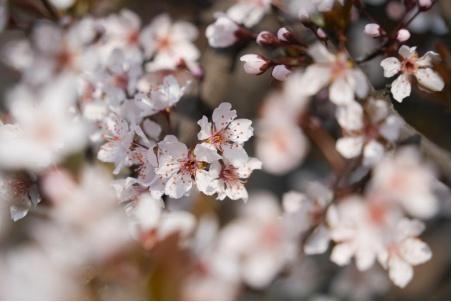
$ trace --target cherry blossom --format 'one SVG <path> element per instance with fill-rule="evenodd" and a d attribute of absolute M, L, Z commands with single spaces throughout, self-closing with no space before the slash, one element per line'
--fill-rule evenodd
<path fill-rule="evenodd" d="M 267 285 L 282 268 L 293 259 L 296 248 L 293 241 L 287 238 L 282 221 L 280 219 L 281 212 L 273 196 L 265 193 L 262 193 L 252 196 L 244 208 L 241 217 L 225 227 L 220 235 L 219 242 L 219 248 L 225 260 L 232 259 L 239 262 L 239 273 L 240 277 L 245 283 L 254 288 L 261 288 Z"/>
<path fill-rule="evenodd" d="M 212 123 L 208 121 L 208 117 L 204 116 L 197 122 L 201 129 L 198 135 L 198 139 L 204 142 L 201 145 L 207 150 L 228 156 L 231 163 L 237 165 L 246 163 L 248 159 L 248 156 L 242 145 L 253 135 L 252 121 L 247 119 L 236 119 L 237 115 L 236 110 L 233 110 L 230 103 L 222 103 L 213 111 L 212 118 Z M 219 158 L 217 154 L 214 154 L 210 156 Z"/>
<path fill-rule="evenodd" d="M 7 168 L 25 168 L 36 171 L 41 170 L 64 159 L 68 155 L 83 148 L 87 141 L 87 130 L 84 121 L 76 118 L 74 114 L 70 112 L 70 108 L 75 104 L 76 93 L 72 77 L 66 76 L 55 79 L 52 85 L 45 86 L 37 92 L 31 90 L 23 86 L 19 86 L 9 94 L 9 108 L 14 124 L 0 125 L 0 142 L 2 146 L 0 150 L 0 166 Z"/>
<path fill-rule="evenodd" d="M 433 63 L 437 60 L 439 55 L 437 53 L 430 51 L 419 58 L 415 47 L 409 47 L 405 45 L 400 47 L 399 52 L 401 59 L 401 61 L 395 57 L 390 57 L 383 60 L 380 64 L 384 70 L 384 76 L 390 78 L 400 73 L 396 80 L 391 83 L 391 92 L 395 100 L 402 102 L 404 98 L 408 97 L 411 93 L 411 86 L 410 81 L 413 75 L 421 86 L 421 87 L 431 91 L 441 91 L 444 87 L 444 82 L 440 76 L 432 69 Z"/>
<path fill-rule="evenodd" d="M 374 170 L 374 176 L 371 183 L 370 192 L 382 198 L 400 203 L 409 214 L 422 219 L 430 218 L 437 212 L 439 207 L 437 198 L 434 193 L 435 175 L 434 170 L 428 165 L 422 162 L 418 153 L 413 148 L 406 148 L 399 151 L 395 154 L 386 156 Z"/>
<path fill-rule="evenodd" d="M 266 13 L 270 11 L 272 0 L 260 0 L 256 1 L 252 0 L 240 0 L 226 11 L 227 16 L 236 22 L 244 25 L 247 27 L 251 27 L 258 23 Z"/>
<path fill-rule="evenodd" d="M 332 192 L 319 183 L 312 182 L 307 187 L 306 194 L 293 191 L 286 193 L 283 197 L 283 206 L 285 213 L 284 219 L 288 224 L 288 230 L 296 232 L 305 233 L 312 227 L 312 233 L 308 235 L 304 248 L 304 252 L 309 255 L 314 254 L 324 253 L 328 247 L 330 238 L 328 227 L 323 222 L 323 218 L 326 214 L 326 210 L 333 197 Z"/>
<path fill-rule="evenodd" d="M 345 53 L 339 53 L 335 55 L 331 53 L 321 43 L 316 43 L 309 48 L 309 53 L 314 60 L 314 64 L 309 65 L 306 69 L 303 76 L 300 81 L 299 86 L 305 87 L 304 91 L 306 95 L 310 96 L 315 94 L 321 90 L 324 86 L 329 86 L 329 96 L 331 101 L 338 105 L 343 105 L 351 103 L 354 99 L 355 95 L 360 98 L 364 98 L 367 94 L 369 89 L 369 85 L 363 72 L 359 69 L 353 66 L 352 62 L 348 59 Z"/>
<path fill-rule="evenodd" d="M 163 14 L 154 18 L 151 24 L 145 27 L 142 32 L 140 38 L 146 57 L 153 57 L 152 61 L 145 66 L 148 71 L 154 71 L 164 69 L 174 69 L 183 62 L 189 66 L 195 64 L 199 57 L 199 51 L 192 42 L 198 37 L 198 29 L 188 22 L 180 21 L 173 23 L 168 15 Z"/>
<path fill-rule="evenodd" d="M 338 122 L 343 128 L 345 133 L 344 137 L 339 138 L 336 143 L 336 149 L 346 158 L 355 158 L 363 153 L 363 163 L 367 166 L 372 166 L 379 162 L 384 156 L 387 144 L 393 144 L 399 137 L 400 130 L 404 122 L 396 115 L 391 113 L 387 101 L 380 99 L 375 99 L 371 98 L 364 106 L 364 111 L 360 104 L 354 102 L 347 105 L 338 107 L 336 113 Z"/>
<path fill-rule="evenodd" d="M 203 177 L 207 172 L 205 171 L 203 162 L 197 159 L 198 156 L 202 157 L 207 163 L 214 161 L 216 157 L 211 157 L 211 152 L 204 156 L 206 152 L 200 144 L 193 150 L 189 150 L 186 145 L 178 141 L 176 137 L 168 134 L 162 141 L 158 143 L 158 166 L 156 170 L 157 177 L 160 177 L 165 183 L 163 193 L 173 198 L 180 198 L 188 193 L 192 187 L 193 183 L 195 183 L 201 188 L 207 185 L 203 182 L 207 179 Z"/>
<path fill-rule="evenodd" d="M 206 29 L 205 34 L 208 40 L 210 46 L 220 48 L 227 47 L 232 45 L 238 41 L 238 33 L 240 29 L 239 25 L 223 14 L 218 14 L 214 23 L 209 25 Z"/>
<path fill-rule="evenodd" d="M 178 233 L 182 236 L 186 236 L 194 229 L 195 221 L 194 217 L 190 213 L 183 211 L 179 211 L 167 212 L 163 211 L 163 203 L 160 198 L 156 199 L 149 194 L 143 194 L 139 197 L 129 215 L 133 216 L 133 220 L 136 225 L 136 234 L 138 238 L 146 248 L 150 248 L 158 241 L 163 239 L 171 234 Z"/>
<path fill-rule="evenodd" d="M 387 244 L 387 250 L 380 254 L 378 258 L 383 267 L 389 270 L 389 277 L 397 286 L 402 288 L 406 286 L 413 276 L 413 270 L 412 266 L 418 265 L 426 262 L 431 259 L 432 253 L 427 244 L 417 238 L 424 229 L 424 225 L 422 222 L 415 220 L 410 220 L 405 218 L 398 222 L 395 228 L 393 238 Z"/>

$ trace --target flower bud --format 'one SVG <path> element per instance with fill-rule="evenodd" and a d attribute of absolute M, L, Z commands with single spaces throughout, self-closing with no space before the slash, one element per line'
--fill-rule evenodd
<path fill-rule="evenodd" d="M 324 30 L 320 28 L 319 27 L 316 31 L 316 33 L 317 37 L 323 40 L 327 38 L 327 36 Z"/>
<path fill-rule="evenodd" d="M 433 3 L 432 4 L 432 0 L 418 0 L 418 4 L 420 9 L 422 10 L 426 10 L 430 9 Z"/>
<path fill-rule="evenodd" d="M 280 81 L 284 81 L 289 75 L 291 72 L 291 70 L 287 68 L 287 66 L 282 64 L 281 65 L 277 65 L 273 68 L 272 72 L 272 76 L 276 79 Z"/>
<path fill-rule="evenodd" d="M 246 73 L 258 75 L 263 73 L 264 72 L 269 68 L 271 61 L 259 55 L 255 54 L 245 54 L 247 55 L 243 55 L 240 59 L 241 62 L 244 62 L 244 69 Z"/>
<path fill-rule="evenodd" d="M 408 40 L 411 36 L 410 32 L 406 29 L 400 29 L 397 34 L 397 40 L 400 42 L 404 42 Z"/>
<path fill-rule="evenodd" d="M 261 45 L 262 46 L 275 46 L 279 44 L 278 38 L 272 33 L 268 31 L 263 31 L 259 33 L 256 39 L 257 44 Z"/>
<path fill-rule="evenodd" d="M 366 25 L 364 29 L 364 33 L 369 36 L 372 37 L 376 38 L 381 36 L 381 29 L 380 25 L 379 25 L 375 23 L 370 23 Z"/>
<path fill-rule="evenodd" d="M 296 42 L 296 38 L 295 38 L 294 34 L 285 27 L 281 27 L 278 31 L 277 33 L 277 37 L 279 41 L 285 43 Z"/>

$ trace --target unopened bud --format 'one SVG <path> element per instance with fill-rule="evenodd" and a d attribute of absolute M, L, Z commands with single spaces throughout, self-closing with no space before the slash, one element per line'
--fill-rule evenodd
<path fill-rule="evenodd" d="M 379 25 L 375 23 L 370 23 L 366 25 L 364 29 L 364 33 L 369 36 L 372 37 L 376 38 L 381 36 L 381 29 L 380 25 Z"/>
<path fill-rule="evenodd" d="M 247 55 L 243 55 L 240 59 L 241 62 L 244 62 L 244 66 L 243 66 L 246 73 L 251 74 L 259 75 L 266 71 L 270 66 L 271 65 L 271 61 L 259 55 L 255 54 L 245 54 Z"/>
<path fill-rule="evenodd" d="M 287 66 L 282 64 L 281 65 L 277 65 L 273 68 L 272 72 L 272 76 L 276 79 L 280 81 L 284 81 L 289 75 L 291 72 L 291 70 L 287 68 Z"/>
<path fill-rule="evenodd" d="M 418 0 L 418 4 L 420 9 L 422 10 L 426 10 L 430 9 L 433 3 L 432 4 L 432 0 Z"/>
<path fill-rule="evenodd" d="M 327 38 L 327 36 L 324 30 L 320 28 L 319 27 L 316 31 L 316 33 L 317 37 L 323 40 Z"/>
<path fill-rule="evenodd" d="M 406 29 L 400 29 L 397 34 L 397 40 L 400 42 L 404 42 L 408 40 L 411 36 L 410 32 Z"/>
<path fill-rule="evenodd" d="M 279 44 L 279 41 L 277 37 L 272 33 L 268 31 L 263 31 L 259 33 L 256 39 L 257 44 L 261 45 L 262 46 L 274 46 Z"/>

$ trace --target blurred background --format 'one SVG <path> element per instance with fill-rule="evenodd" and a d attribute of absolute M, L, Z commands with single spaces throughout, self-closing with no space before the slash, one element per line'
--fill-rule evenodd
<path fill-rule="evenodd" d="M 168 13 L 174 19 L 188 20 L 198 26 L 200 34 L 197 43 L 202 55 L 201 64 L 204 69 L 204 78 L 201 84 L 193 88 L 193 93 L 201 96 L 208 106 L 213 108 L 222 101 L 230 101 L 240 117 L 254 119 L 258 117 L 260 108 L 268 93 L 280 87 L 281 83 L 275 80 L 267 73 L 257 77 L 244 72 L 238 59 L 242 54 L 259 52 L 254 43 L 242 44 L 226 49 L 213 49 L 208 46 L 204 33 L 205 27 L 214 20 L 213 13 L 225 10 L 234 1 L 222 0 L 167 0 L 163 1 L 117 0 L 81 0 L 69 11 L 75 16 L 89 13 L 101 16 L 127 8 L 137 13 L 145 25 L 157 14 Z M 406 102 L 394 104 L 397 110 L 409 124 L 437 144 L 450 152 L 451 122 L 450 115 L 450 0 L 439 1 L 432 10 L 420 16 L 410 28 L 412 35 L 408 45 L 417 46 L 420 53 L 433 49 L 443 57 L 438 69 L 447 84 L 444 92 L 433 94 L 425 94 L 417 90 Z M 376 297 L 386 300 L 450 300 L 451 283 L 450 260 L 450 200 L 446 200 L 440 216 L 429 222 L 423 238 L 431 246 L 433 253 L 432 260 L 415 268 L 415 278 L 403 291 L 392 286 L 388 292 Z M 329 261 L 327 254 L 309 258 L 293 273 L 274 283 L 263 292 L 245 290 L 241 299 L 269 300 L 274 299 L 305 299 L 309 297 L 328 298 L 333 287 L 339 298 L 354 299 L 350 289 L 334 282 L 339 274 L 348 274 L 355 280 L 357 289 L 364 277 L 352 268 L 342 270 Z M 283 175 L 272 175 L 260 170 L 253 174 L 247 186 L 249 191 L 270 191 L 279 196 L 291 189 L 300 189 L 304 181 L 313 179 L 322 180 L 329 173 L 329 168 L 319 152 L 312 148 L 301 166 Z M 194 121 L 202 116 L 195 99 L 187 95 L 178 105 L 176 110 L 181 113 L 178 131 L 189 141 L 197 129 Z M 354 57 L 360 57 L 370 52 L 376 45 L 374 40 L 364 35 L 362 30 L 369 20 L 357 17 L 349 31 L 349 50 Z M 395 18 L 402 1 L 365 0 L 370 13 L 389 29 L 396 24 Z M 379 64 L 381 58 L 376 58 L 362 66 L 375 88 L 382 89 L 387 84 Z M 4 65 L 0 65 L 0 94 L 4 95 L 18 79 L 18 75 Z M 207 207 L 218 207 L 221 220 L 227 222 L 239 201 L 219 203 L 206 200 L 202 203 Z M 275 32 L 280 26 L 279 20 L 269 13 L 257 26 L 256 32 L 263 29 Z M 22 19 L 32 22 L 38 17 L 31 13 L 20 9 L 27 0 L 11 0 L 10 4 L 14 13 L 21 14 Z M 10 40 L 27 34 L 21 31 L 8 30 L 0 34 L 0 45 L 4 45 Z M 171 298 L 171 288 L 168 292 L 162 291 L 162 298 Z M 253 142 L 247 145 L 253 155 Z"/>

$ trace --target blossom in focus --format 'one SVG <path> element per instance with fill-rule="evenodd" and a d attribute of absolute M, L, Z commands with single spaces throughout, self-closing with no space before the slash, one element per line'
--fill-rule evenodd
<path fill-rule="evenodd" d="M 343 105 L 351 103 L 355 99 L 355 95 L 360 98 L 366 97 L 369 89 L 369 85 L 365 76 L 359 68 L 354 67 L 347 57 L 345 53 L 339 53 L 335 55 L 329 52 L 327 48 L 319 43 L 317 43 L 309 47 L 309 54 L 315 62 L 307 67 L 299 83 L 300 87 L 304 87 L 304 93 L 308 96 L 312 96 L 326 86 L 329 86 L 329 96 L 331 101 L 337 105 Z"/>
<path fill-rule="evenodd" d="M 415 47 L 409 47 L 405 45 L 402 45 L 399 50 L 401 60 L 395 57 L 390 57 L 383 60 L 380 64 L 384 70 L 384 76 L 388 78 L 401 74 L 391 83 L 391 92 L 395 100 L 402 102 L 404 98 L 408 97 L 411 93 L 411 85 L 410 81 L 414 75 L 421 88 L 424 88 L 428 91 L 441 91 L 444 87 L 444 82 L 440 75 L 432 69 L 433 63 L 437 60 L 439 55 L 431 50 L 419 58 Z"/>
<path fill-rule="evenodd" d="M 232 164 L 243 164 L 247 162 L 248 156 L 242 145 L 251 138 L 253 134 L 252 121 L 248 119 L 236 119 L 237 115 L 236 110 L 233 110 L 230 103 L 222 103 L 213 111 L 212 118 L 212 123 L 208 121 L 207 117 L 205 115 L 197 122 L 200 127 L 200 131 L 198 134 L 198 139 L 203 142 L 201 145 L 212 152 L 227 155 Z M 217 157 L 219 158 L 217 154 L 213 154 L 212 157 Z"/>

